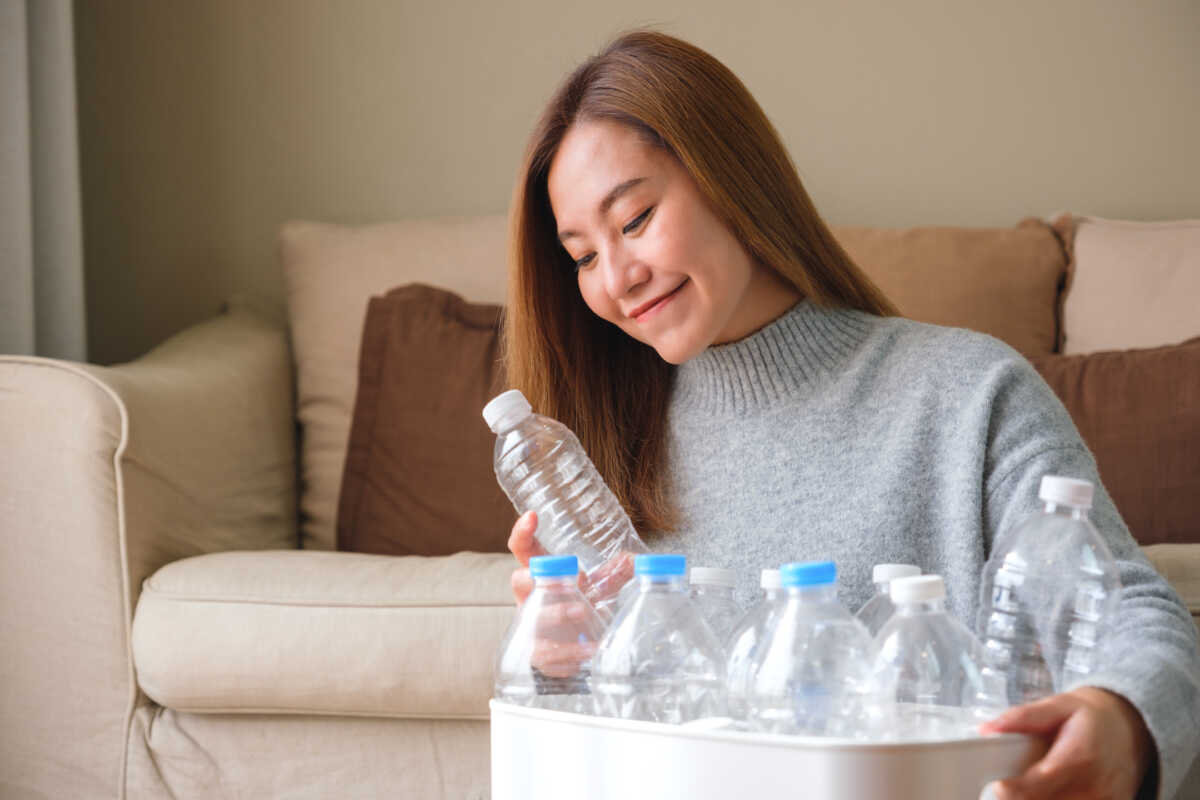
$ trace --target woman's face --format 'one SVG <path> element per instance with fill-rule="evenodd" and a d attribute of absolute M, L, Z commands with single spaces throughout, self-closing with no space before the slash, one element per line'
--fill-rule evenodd
<path fill-rule="evenodd" d="M 643 140 L 633 128 L 611 121 L 581 121 L 572 126 L 565 135 L 548 172 L 548 191 L 561 242 L 577 265 L 579 286 L 585 303 L 595 314 L 655 349 L 664 360 L 677 364 L 693 357 L 710 345 L 735 341 L 764 326 L 796 302 L 799 293 L 770 270 L 756 263 L 710 208 L 691 176 L 670 153 Z"/>

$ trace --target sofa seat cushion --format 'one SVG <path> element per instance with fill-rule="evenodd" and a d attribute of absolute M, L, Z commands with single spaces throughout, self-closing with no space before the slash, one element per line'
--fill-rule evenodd
<path fill-rule="evenodd" d="M 1179 595 L 1183 603 L 1189 610 L 1200 634 L 1200 544 L 1195 543 L 1179 544 L 1164 543 L 1143 547 L 1142 551 L 1154 567 L 1168 582 Z"/>
<path fill-rule="evenodd" d="M 509 579 L 514 565 L 511 555 L 466 552 L 444 557 L 397 557 L 317 551 L 254 551 L 210 554 L 181 560 L 163 567 L 145 582 L 133 624 L 132 649 L 139 686 L 155 702 L 182 712 L 334 714 L 416 718 L 487 719 L 492 687 L 492 661 L 514 612 Z"/>

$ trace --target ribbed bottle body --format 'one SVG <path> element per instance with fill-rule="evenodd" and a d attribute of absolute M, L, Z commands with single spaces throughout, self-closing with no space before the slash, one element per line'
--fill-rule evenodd
<path fill-rule="evenodd" d="M 565 426 L 552 419 L 534 414 L 497 436 L 494 455 L 495 474 L 499 483 L 518 512 L 537 511 L 538 526 L 534 536 L 548 553 L 576 555 L 585 576 L 583 591 L 606 619 L 611 619 L 619 589 L 632 577 L 632 557 L 647 551 L 619 501 L 607 486 L 575 435 Z"/>

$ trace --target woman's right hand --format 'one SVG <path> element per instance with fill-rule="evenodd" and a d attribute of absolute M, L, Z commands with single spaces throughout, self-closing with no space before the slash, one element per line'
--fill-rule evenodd
<path fill-rule="evenodd" d="M 508 542 L 508 548 L 522 566 L 512 573 L 511 583 L 513 594 L 518 606 L 522 605 L 532 590 L 533 584 L 528 567 L 530 557 L 547 554 L 534 537 L 537 526 L 537 512 L 529 511 L 518 518 L 514 524 Z"/>

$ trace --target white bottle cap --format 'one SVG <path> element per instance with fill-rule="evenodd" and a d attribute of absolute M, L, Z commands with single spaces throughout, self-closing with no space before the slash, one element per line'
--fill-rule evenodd
<path fill-rule="evenodd" d="M 700 584 L 726 586 L 733 589 L 736 585 L 736 574 L 733 570 L 721 568 L 693 567 L 690 571 L 690 584 L 695 585 Z"/>
<path fill-rule="evenodd" d="M 513 389 L 502 393 L 487 403 L 482 412 L 483 417 L 492 431 L 498 433 L 511 427 L 532 413 L 531 405 L 520 390 Z"/>
<path fill-rule="evenodd" d="M 763 569 L 761 573 L 760 583 L 760 587 L 765 590 L 776 590 L 782 588 L 781 576 L 779 569 Z"/>
<path fill-rule="evenodd" d="M 1081 509 L 1091 509 L 1094 487 L 1089 481 L 1059 476 L 1047 475 L 1042 478 L 1038 498 L 1044 502 L 1049 502 Z"/>
<path fill-rule="evenodd" d="M 873 583 L 883 583 L 900 578 L 916 576 L 920 575 L 921 570 L 917 566 L 906 564 L 878 564 L 873 567 L 872 578 Z"/>
<path fill-rule="evenodd" d="M 925 602 L 945 598 L 945 583 L 940 575 L 921 575 L 894 579 L 890 584 L 889 591 L 892 602 L 898 605 Z"/>

